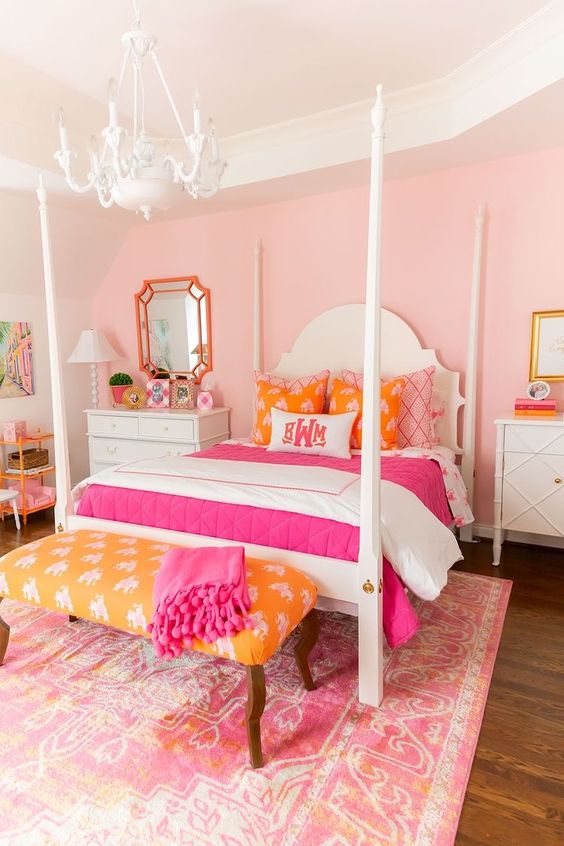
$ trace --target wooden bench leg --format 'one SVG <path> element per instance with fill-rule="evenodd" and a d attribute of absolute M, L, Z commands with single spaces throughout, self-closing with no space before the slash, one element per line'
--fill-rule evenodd
<path fill-rule="evenodd" d="M 314 690 L 316 685 L 312 677 L 308 661 L 308 657 L 317 642 L 320 628 L 319 623 L 319 618 L 316 609 L 313 607 L 302 621 L 301 637 L 295 648 L 295 657 L 304 685 L 307 690 Z"/>
<path fill-rule="evenodd" d="M 260 719 L 264 711 L 266 695 L 264 668 L 262 665 L 247 666 L 247 679 L 248 695 L 246 709 L 246 720 L 250 760 L 253 768 L 261 768 L 263 764 L 260 725 Z"/>
<path fill-rule="evenodd" d="M 4 658 L 8 645 L 10 632 L 10 626 L 0 617 L 0 666 L 3 662 Z M 0 597 L 0 602 L 2 601 L 3 597 Z"/>

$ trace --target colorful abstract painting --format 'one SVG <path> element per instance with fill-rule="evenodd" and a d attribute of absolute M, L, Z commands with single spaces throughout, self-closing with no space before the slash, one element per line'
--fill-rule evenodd
<path fill-rule="evenodd" d="M 32 338 L 31 324 L 24 322 L 0 321 L 0 398 L 11 398 L 34 395 L 33 375 Z"/>

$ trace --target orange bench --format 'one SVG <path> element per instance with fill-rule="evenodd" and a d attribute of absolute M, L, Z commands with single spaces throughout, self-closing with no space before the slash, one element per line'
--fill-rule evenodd
<path fill-rule="evenodd" d="M 13 550 L 0 558 L 0 600 L 5 597 L 26 602 L 69 615 L 71 620 L 81 618 L 147 637 L 146 626 L 151 619 L 153 610 L 152 597 L 153 581 L 163 555 L 172 545 L 124 535 L 81 530 L 52 535 Z M 246 665 L 248 690 L 246 717 L 250 757 L 253 768 L 262 766 L 260 723 L 266 697 L 264 665 L 297 626 L 302 623 L 301 637 L 295 649 L 295 657 L 305 686 L 309 691 L 315 687 L 308 665 L 308 656 L 317 640 L 318 622 L 315 607 L 317 592 L 314 583 L 302 573 L 287 566 L 247 558 L 246 565 L 253 627 L 209 644 L 196 640 L 194 648 L 218 657 L 224 657 Z M 9 639 L 9 626 L 0 616 L 0 665 L 4 659 Z"/>

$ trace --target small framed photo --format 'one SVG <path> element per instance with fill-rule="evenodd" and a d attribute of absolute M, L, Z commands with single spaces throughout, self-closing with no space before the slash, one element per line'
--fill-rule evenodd
<path fill-rule="evenodd" d="M 146 388 L 147 398 L 147 407 L 160 408 L 169 408 L 170 388 L 168 379 L 154 379 L 147 382 Z"/>
<path fill-rule="evenodd" d="M 529 378 L 531 382 L 542 381 L 546 382 L 557 381 L 564 381 L 564 310 L 558 311 L 533 312 L 532 318 L 530 364 Z"/>
<path fill-rule="evenodd" d="M 144 407 L 146 400 L 146 394 L 143 388 L 135 385 L 130 385 L 124 392 L 122 396 L 122 404 L 131 409 L 138 409 Z"/>
<path fill-rule="evenodd" d="M 533 400 L 544 400 L 550 395 L 550 385 L 545 381 L 541 380 L 537 380 L 530 383 L 526 392 L 528 397 Z"/>
<path fill-rule="evenodd" d="M 190 410 L 194 408 L 195 404 L 195 388 L 193 379 L 190 378 L 186 379 L 175 379 L 170 381 L 170 407 L 173 408 Z"/>

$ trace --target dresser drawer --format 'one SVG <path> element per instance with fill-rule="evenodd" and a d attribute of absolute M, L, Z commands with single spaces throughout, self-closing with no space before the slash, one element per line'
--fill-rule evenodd
<path fill-rule="evenodd" d="M 542 425 L 506 425 L 505 430 L 504 446 L 505 452 L 546 454 L 555 455 L 564 455 L 564 427 L 542 423 Z"/>
<path fill-rule="evenodd" d="M 139 433 L 138 417 L 128 417 L 124 415 L 114 415 L 88 414 L 88 427 L 90 435 L 101 435 L 108 434 L 110 435 L 137 436 Z"/>
<path fill-rule="evenodd" d="M 564 455 L 555 455 L 546 453 L 534 454 L 519 452 L 506 452 L 504 458 L 502 520 L 502 528 L 532 533 L 557 536 L 564 536 Z"/>
<path fill-rule="evenodd" d="M 115 464 L 162 456 L 187 454 L 194 451 L 194 447 L 183 443 L 165 442 L 156 442 L 125 440 L 103 437 L 91 437 L 91 451 L 93 463 L 110 463 Z"/>
<path fill-rule="evenodd" d="M 141 417 L 139 421 L 140 435 L 147 437 L 159 438 L 161 440 L 179 440 L 194 441 L 194 421 L 187 419 L 160 419 L 156 417 Z"/>

